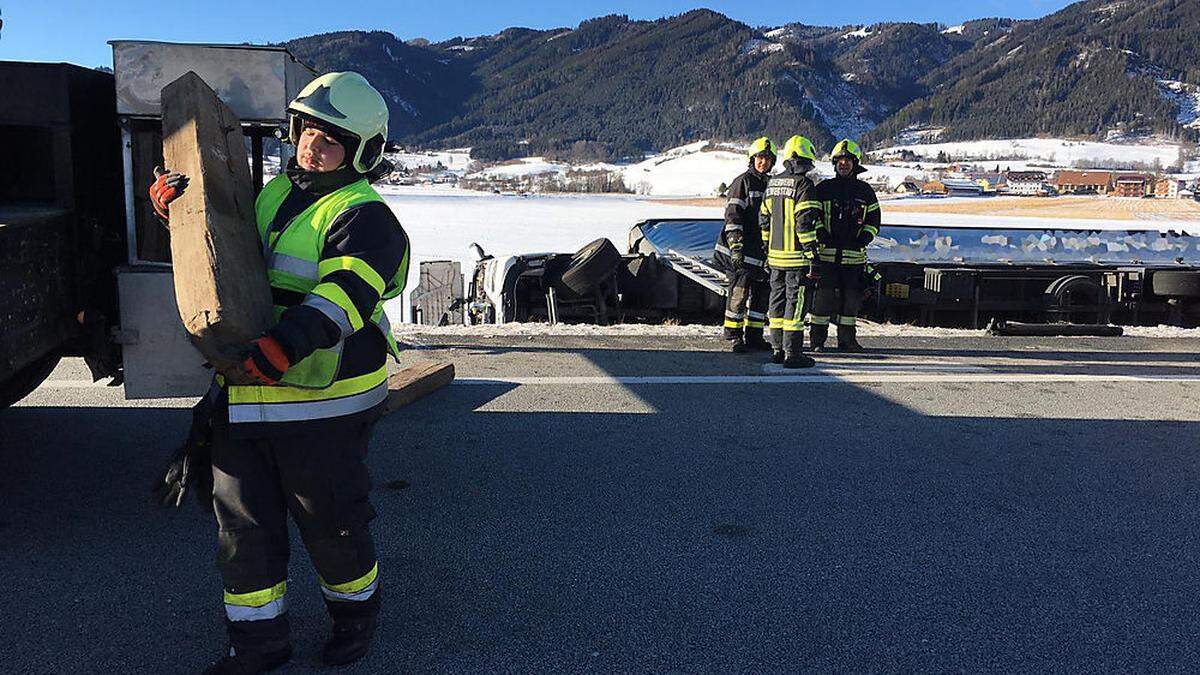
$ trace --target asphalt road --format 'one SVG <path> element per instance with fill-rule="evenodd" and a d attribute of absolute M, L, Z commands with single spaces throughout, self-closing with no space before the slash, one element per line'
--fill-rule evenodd
<path fill-rule="evenodd" d="M 1190 671 L 1200 658 L 1200 573 L 1197 558 L 1200 451 L 1200 340 L 878 339 L 871 358 L 828 357 L 819 370 L 784 374 L 762 365 L 760 357 L 716 353 L 718 341 L 641 338 L 499 338 L 440 345 L 428 340 L 405 358 L 450 357 L 458 367 L 458 383 L 384 419 L 375 435 L 371 458 L 385 608 L 383 633 L 369 659 L 346 672 L 473 672 Z M 224 640 L 212 518 L 193 507 L 170 514 L 153 509 L 146 496 L 167 452 L 187 431 L 188 401 L 123 402 L 119 391 L 89 385 L 80 363 L 69 362 L 22 405 L 0 413 L 0 575 L 5 585 L 0 667 L 4 672 L 197 672 L 220 653 Z M 295 536 L 289 595 L 297 654 L 285 672 L 313 671 L 327 627 L 314 575 Z"/>

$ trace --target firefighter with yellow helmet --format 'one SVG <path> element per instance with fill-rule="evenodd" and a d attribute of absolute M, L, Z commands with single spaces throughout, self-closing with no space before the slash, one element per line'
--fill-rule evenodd
<path fill-rule="evenodd" d="M 776 147 L 766 136 L 753 142 L 748 151 L 749 165 L 746 171 L 733 180 L 728 189 L 724 226 L 716 244 L 715 259 L 725 268 L 728 277 L 726 306 L 724 318 L 724 337 L 732 343 L 733 352 L 770 350 L 763 336 L 767 317 L 766 313 L 770 289 L 764 247 L 758 223 L 758 216 L 771 169 L 775 165 Z"/>
<path fill-rule="evenodd" d="M 863 153 L 856 142 L 845 139 L 836 144 L 831 156 L 836 176 L 817 185 L 815 199 L 820 203 L 821 215 L 816 232 L 819 246 L 814 264 L 818 281 L 810 317 L 812 346 L 815 352 L 824 350 L 830 323 L 837 325 L 837 348 L 843 352 L 864 352 L 857 340 L 856 318 L 862 304 L 865 266 L 867 262 L 866 248 L 878 233 L 881 221 L 880 206 L 874 190 L 857 176 L 867 171 L 862 165 Z"/>
<path fill-rule="evenodd" d="M 771 291 L 768 314 L 773 352 L 772 361 L 788 368 L 812 367 L 815 361 L 803 353 L 803 331 L 812 252 L 816 244 L 814 228 L 820 216 L 820 204 L 814 197 L 815 186 L 808 174 L 815 168 L 816 152 L 811 140 L 797 135 L 788 140 L 779 156 L 785 169 L 769 181 L 760 212 L 760 226 L 767 241 Z"/>
<path fill-rule="evenodd" d="M 275 325 L 244 348 L 241 371 L 218 379 L 209 397 L 210 415 L 212 499 L 218 526 L 218 566 L 222 575 L 229 648 L 208 673 L 256 673 L 276 668 L 291 659 L 288 601 L 289 515 L 296 525 L 318 574 L 320 590 L 332 620 L 332 633 L 321 656 L 327 664 L 343 664 L 362 658 L 374 637 L 380 604 L 381 573 L 368 523 L 376 514 L 369 501 L 371 481 L 365 461 L 371 434 L 387 397 L 387 358 L 400 356 L 382 304 L 404 289 L 410 255 L 408 237 L 393 213 L 370 184 L 382 160 L 389 114 L 383 97 L 358 73 L 337 71 L 314 79 L 288 107 L 290 139 L 297 151 L 282 173 L 264 186 L 254 206 L 274 303 Z M 150 189 L 155 209 L 165 217 L 170 203 L 186 186 L 186 177 L 164 172 Z"/>

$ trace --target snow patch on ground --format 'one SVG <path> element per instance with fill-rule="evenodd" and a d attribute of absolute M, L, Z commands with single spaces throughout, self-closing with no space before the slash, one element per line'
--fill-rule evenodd
<path fill-rule="evenodd" d="M 510 163 L 492 167 L 483 170 L 479 173 L 490 178 L 504 178 L 509 179 L 556 173 L 564 173 L 572 167 L 567 164 L 548 161 L 541 157 L 521 158 L 517 163 Z"/>
<path fill-rule="evenodd" d="M 673 338 L 722 338 L 721 326 L 697 325 L 671 325 L 625 324 L 606 326 L 578 324 L 512 323 L 500 325 L 452 326 L 435 327 L 412 324 L 395 325 L 393 331 L 400 340 L 413 339 L 419 340 L 452 337 L 542 337 L 565 336 L 629 337 L 641 336 Z M 979 330 L 926 327 L 898 324 L 880 324 L 859 320 L 858 336 L 884 338 L 900 337 L 929 338 L 977 338 L 988 336 L 987 330 Z M 1169 339 L 1189 338 L 1200 339 L 1200 330 L 1169 326 L 1124 327 L 1124 335 L 1131 337 Z"/>
<path fill-rule="evenodd" d="M 1103 163 L 1124 163 L 1139 162 L 1151 166 L 1156 160 L 1163 166 L 1169 166 L 1177 162 L 1180 145 L 1172 143 L 1121 144 L 1057 139 L 1028 138 L 1020 139 L 898 145 L 870 152 L 871 156 L 885 156 L 906 150 L 926 159 L 936 159 L 942 152 L 952 161 L 1001 161 L 1014 159 L 1041 160 L 1062 167 L 1070 167 L 1076 162 Z"/>
<path fill-rule="evenodd" d="M 941 31 L 942 34 L 962 34 L 965 28 L 964 24 L 955 26 L 949 27 Z"/>
<path fill-rule="evenodd" d="M 843 35 L 841 39 L 860 38 L 866 38 L 874 33 L 866 26 L 863 27 L 855 31 L 850 32 Z"/>
<path fill-rule="evenodd" d="M 437 151 L 388 154 L 388 158 L 396 164 L 397 168 L 412 169 L 431 166 L 435 166 L 439 163 L 448 170 L 457 173 L 464 173 L 472 161 L 470 157 L 471 148 Z"/>

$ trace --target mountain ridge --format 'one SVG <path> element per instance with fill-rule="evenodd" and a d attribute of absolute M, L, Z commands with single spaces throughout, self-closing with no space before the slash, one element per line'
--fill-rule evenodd
<path fill-rule="evenodd" d="M 596 17 L 571 28 L 536 29 L 513 27 L 488 36 L 460 37 L 436 43 L 421 39 L 403 41 L 384 31 L 347 31 L 302 37 L 285 43 L 300 59 L 321 70 L 357 69 L 385 95 L 392 115 L 391 138 L 422 147 L 474 147 L 482 160 L 535 154 L 581 160 L 631 157 L 705 138 L 749 139 L 765 133 L 779 139 L 802 132 L 823 148 L 844 135 L 860 138 L 868 145 L 884 145 L 915 129 L 930 129 L 948 139 L 1068 134 L 1102 139 L 1116 133 L 1150 133 L 1195 140 L 1182 104 L 1200 80 L 1195 44 L 1184 44 L 1189 30 L 1200 28 L 1200 0 L 1151 0 L 1141 3 L 1085 0 L 1038 20 L 978 19 L 956 26 L 899 22 L 833 27 L 798 24 L 755 28 L 705 8 L 655 20 L 632 20 L 622 14 Z M 1094 18 L 1100 29 L 1080 19 Z"/>

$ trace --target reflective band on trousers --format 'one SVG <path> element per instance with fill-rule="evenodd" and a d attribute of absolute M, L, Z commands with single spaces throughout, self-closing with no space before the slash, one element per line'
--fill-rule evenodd
<path fill-rule="evenodd" d="M 273 402 L 235 403 L 231 401 L 229 405 L 229 423 L 276 422 L 287 422 L 328 418 L 351 414 L 369 409 L 386 399 L 388 392 L 386 379 L 380 384 L 362 393 L 338 398 L 312 401 L 294 402 Z"/>
<path fill-rule="evenodd" d="M 281 615 L 286 611 L 285 597 L 286 591 L 286 580 L 269 588 L 253 592 L 236 594 L 225 590 L 224 597 L 224 602 L 227 615 L 230 621 L 254 621 L 271 619 Z"/>
<path fill-rule="evenodd" d="M 357 602 L 368 600 L 374 593 L 378 586 L 378 563 L 376 563 L 368 573 L 358 579 L 342 584 L 328 584 L 322 579 L 320 583 L 323 594 L 329 599 L 338 601 Z"/>

